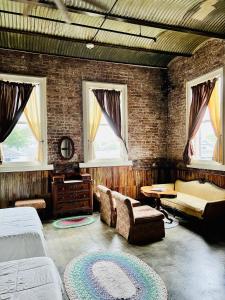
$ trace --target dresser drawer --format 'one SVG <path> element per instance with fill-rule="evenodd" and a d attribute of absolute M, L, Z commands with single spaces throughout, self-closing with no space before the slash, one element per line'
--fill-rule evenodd
<path fill-rule="evenodd" d="M 75 201 L 85 200 L 83 199 L 89 200 L 90 198 L 90 192 L 88 191 L 76 192 L 72 192 L 66 191 L 65 193 L 61 194 L 61 193 L 56 196 L 58 197 L 54 200 L 57 202 L 61 202 L 72 201 L 77 202 Z"/>
<path fill-rule="evenodd" d="M 59 214 L 68 212 L 75 213 L 81 211 L 91 213 L 93 208 L 93 198 L 92 185 L 91 181 L 86 182 L 80 181 L 57 182 L 53 182 L 52 185 L 53 212 L 54 216 L 56 216 Z"/>
<path fill-rule="evenodd" d="M 90 202 L 91 204 L 90 198 L 86 198 L 88 197 L 84 198 L 76 199 L 70 198 L 64 199 L 57 201 L 56 206 L 57 204 L 61 205 L 65 203 L 74 203 L 75 206 L 75 203 L 79 203 L 85 201 Z"/>
<path fill-rule="evenodd" d="M 90 197 L 90 192 L 88 191 L 78 191 L 80 192 L 76 192 L 76 200 L 85 199 L 91 198 Z"/>
<path fill-rule="evenodd" d="M 90 205 L 89 201 L 81 201 L 77 202 L 71 202 L 61 203 L 57 203 L 56 208 L 57 210 L 61 210 L 65 211 L 68 210 L 72 210 L 80 208 L 89 207 Z"/>
<path fill-rule="evenodd" d="M 87 183 L 68 183 L 64 184 L 64 190 L 71 191 L 76 191 L 89 190 L 89 184 Z M 61 186 L 60 188 L 62 188 Z"/>
<path fill-rule="evenodd" d="M 63 192 L 67 189 L 65 189 L 65 185 L 63 184 L 53 184 L 53 188 L 56 192 L 57 190 L 57 193 Z"/>

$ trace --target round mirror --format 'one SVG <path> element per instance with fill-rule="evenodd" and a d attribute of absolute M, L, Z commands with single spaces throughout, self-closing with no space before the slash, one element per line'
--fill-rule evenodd
<path fill-rule="evenodd" d="M 66 136 L 65 136 L 61 138 L 59 142 L 59 153 L 62 159 L 68 160 L 72 158 L 74 154 L 74 144 L 71 138 Z"/>

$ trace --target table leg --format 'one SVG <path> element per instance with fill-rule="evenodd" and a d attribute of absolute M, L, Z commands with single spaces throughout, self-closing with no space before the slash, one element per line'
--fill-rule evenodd
<path fill-rule="evenodd" d="M 156 204 L 156 206 L 157 210 L 158 210 L 163 213 L 166 219 L 170 221 L 170 225 L 173 221 L 173 219 L 168 216 L 168 214 L 162 207 L 160 198 L 155 198 Z"/>

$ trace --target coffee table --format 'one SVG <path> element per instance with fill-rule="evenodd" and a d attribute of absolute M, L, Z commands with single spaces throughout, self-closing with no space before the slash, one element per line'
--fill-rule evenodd
<path fill-rule="evenodd" d="M 163 188 L 151 186 L 144 186 L 142 187 L 141 188 L 141 193 L 145 196 L 149 198 L 151 197 L 154 198 L 154 199 L 156 203 L 156 209 L 162 212 L 166 218 L 167 219 L 172 223 L 173 221 L 173 219 L 169 218 L 168 214 L 163 208 L 161 202 L 161 198 L 176 197 L 177 197 L 177 192 L 171 189 L 162 187 Z"/>

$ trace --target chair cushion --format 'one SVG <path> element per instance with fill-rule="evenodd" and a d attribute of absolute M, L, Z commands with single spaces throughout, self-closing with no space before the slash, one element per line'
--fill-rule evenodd
<path fill-rule="evenodd" d="M 145 205 L 143 206 L 135 207 L 133 208 L 134 220 L 136 224 L 141 223 L 145 223 L 158 221 L 163 219 L 164 217 L 164 215 L 159 211 L 149 206 Z"/>

